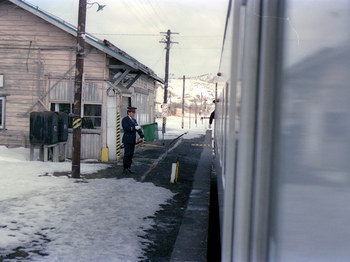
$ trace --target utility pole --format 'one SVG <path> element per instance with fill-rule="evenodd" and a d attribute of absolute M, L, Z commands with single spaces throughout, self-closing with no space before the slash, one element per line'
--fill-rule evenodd
<path fill-rule="evenodd" d="M 82 125 L 81 112 L 81 102 L 83 79 L 84 58 L 85 34 L 86 12 L 86 0 L 79 0 L 78 24 L 77 31 L 76 59 L 75 81 L 74 90 L 74 110 L 73 133 L 73 137 L 72 160 L 72 178 L 80 178 L 80 167 L 81 145 L 81 129 Z"/>
<path fill-rule="evenodd" d="M 166 55 L 165 74 L 164 94 L 163 108 L 166 107 L 167 107 L 168 87 L 169 73 L 169 59 L 170 47 L 171 43 L 179 43 L 177 42 L 172 42 L 171 39 L 171 34 L 180 34 L 178 33 L 173 33 L 169 28 L 167 32 L 161 32 L 161 34 L 166 34 L 166 39 L 159 42 L 162 43 L 166 43 Z M 163 118 L 163 123 L 162 128 L 163 140 L 164 142 L 164 135 L 166 128 L 166 117 L 164 113 Z"/>
<path fill-rule="evenodd" d="M 184 127 L 184 111 L 185 95 L 185 74 L 183 77 L 183 88 L 182 103 L 182 130 Z"/>
<path fill-rule="evenodd" d="M 191 113 L 192 108 L 192 104 L 190 104 L 189 111 L 189 129 L 191 129 L 191 115 L 192 111 Z"/>
<path fill-rule="evenodd" d="M 89 3 L 86 2 L 86 0 L 79 0 L 78 19 L 77 34 L 76 57 L 75 81 L 74 88 L 74 103 L 73 136 L 72 161 L 72 178 L 80 178 L 81 139 L 82 118 L 81 117 L 81 102 L 83 82 L 83 77 L 85 49 L 85 35 L 86 13 L 87 3 L 91 8 L 94 4 L 98 4 L 98 8 L 97 12 L 103 9 L 106 5 L 101 5 L 97 2 Z"/>
<path fill-rule="evenodd" d="M 197 107 L 197 103 L 195 100 L 195 125 L 197 128 L 197 112 L 198 114 Z"/>

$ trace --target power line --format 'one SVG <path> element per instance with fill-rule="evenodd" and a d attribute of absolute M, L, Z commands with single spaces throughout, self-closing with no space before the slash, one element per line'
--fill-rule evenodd
<path fill-rule="evenodd" d="M 146 36 L 144 37 L 152 36 L 159 37 L 159 34 L 140 34 L 136 33 L 132 34 L 128 33 L 90 33 L 93 35 L 107 35 L 124 36 L 129 36 L 142 37 Z"/>
<path fill-rule="evenodd" d="M 143 4 L 138 1 L 128 1 L 127 3 L 128 9 L 132 9 L 134 12 L 134 10 L 138 12 L 139 13 L 141 18 L 144 18 L 143 21 L 147 19 L 148 23 L 148 24 L 157 29 L 157 31 L 160 29 L 156 22 L 151 18 L 152 17 L 152 13 L 150 17 L 150 15 L 149 10 L 144 8 L 144 4 Z M 130 8 L 130 6 L 131 5 L 135 8 Z M 124 0 L 123 1 L 125 4 Z"/>
<path fill-rule="evenodd" d="M 221 50 L 221 47 L 212 48 L 208 48 L 194 47 L 193 48 L 189 47 L 187 48 L 176 48 L 176 50 L 219 50 L 217 49 Z"/>
<path fill-rule="evenodd" d="M 182 35 L 178 37 L 181 38 L 220 38 L 221 40 L 222 36 L 220 35 Z"/>
<path fill-rule="evenodd" d="M 140 9 L 139 5 L 135 4 L 134 1 L 130 1 L 126 2 L 125 0 L 121 0 L 125 7 L 126 7 L 125 10 L 129 10 L 130 11 L 134 14 L 133 17 L 137 17 L 136 18 L 140 23 L 146 27 L 149 27 L 150 24 L 153 27 L 157 28 L 157 32 L 159 30 L 158 26 L 154 24 L 154 21 L 147 16 L 146 16 L 148 20 L 151 23 L 145 23 L 145 20 L 147 19 L 142 19 L 144 16 L 144 11 L 141 9 Z"/>
<path fill-rule="evenodd" d="M 151 36 L 159 37 L 159 34 L 155 34 L 139 33 L 101 33 L 93 32 L 89 34 L 96 35 L 108 35 L 125 36 L 130 36 L 141 37 L 146 36 L 144 37 Z M 222 36 L 220 35 L 180 35 L 177 37 L 182 38 L 222 38 Z"/>
<path fill-rule="evenodd" d="M 165 49 L 163 49 L 161 54 L 157 60 L 153 65 L 151 68 L 155 68 L 158 64 L 163 56 L 164 55 Z"/>
<path fill-rule="evenodd" d="M 167 23 L 161 16 L 158 12 L 156 8 L 155 8 L 150 0 L 146 0 L 149 4 L 151 7 L 153 11 L 163 24 L 166 25 Z M 160 12 L 161 14 L 163 13 L 161 12 Z"/>
<path fill-rule="evenodd" d="M 147 12 L 147 16 L 154 26 L 158 28 L 158 30 L 161 30 L 158 23 L 154 20 L 155 16 L 158 16 L 159 20 L 160 19 L 160 23 L 164 23 L 161 20 L 162 20 L 158 14 L 154 11 L 153 6 L 151 6 L 152 9 L 154 14 L 153 15 L 149 7 L 149 4 L 143 2 L 139 0 L 137 0 L 142 11 L 143 10 L 146 14 Z M 151 16 L 152 18 L 152 19 L 150 18 Z"/>

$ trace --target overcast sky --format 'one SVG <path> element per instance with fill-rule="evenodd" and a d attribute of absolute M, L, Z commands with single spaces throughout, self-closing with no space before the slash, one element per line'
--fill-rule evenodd
<path fill-rule="evenodd" d="M 101 39 L 106 39 L 138 60 L 155 71 L 158 76 L 164 77 L 165 67 L 165 44 L 159 43 L 165 36 L 159 32 L 166 32 L 169 28 L 172 32 L 180 34 L 173 34 L 171 40 L 179 43 L 171 45 L 170 60 L 170 74 L 176 77 L 189 76 L 195 76 L 210 73 L 217 74 L 228 4 L 228 0 L 98 0 L 100 4 L 107 5 L 102 11 L 96 12 L 98 6 L 94 4 L 87 11 L 86 31 Z M 78 6 L 79 0 L 62 0 L 58 1 L 44 0 L 26 0 L 36 6 L 55 15 L 76 26 L 78 18 Z M 93 4 L 93 0 L 87 1 Z"/>

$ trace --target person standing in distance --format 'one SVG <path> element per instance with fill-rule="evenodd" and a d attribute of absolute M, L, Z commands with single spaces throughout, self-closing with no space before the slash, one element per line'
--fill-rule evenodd
<path fill-rule="evenodd" d="M 122 125 L 124 132 L 123 136 L 122 141 L 124 145 L 124 149 L 123 168 L 124 168 L 123 173 L 126 174 L 131 174 L 135 172 L 131 170 L 131 168 L 132 160 L 136 143 L 136 132 L 139 132 L 138 133 L 142 140 L 143 140 L 144 136 L 143 132 L 141 128 L 134 117 L 136 112 L 137 107 L 128 107 L 127 110 L 127 116 L 122 119 Z"/>

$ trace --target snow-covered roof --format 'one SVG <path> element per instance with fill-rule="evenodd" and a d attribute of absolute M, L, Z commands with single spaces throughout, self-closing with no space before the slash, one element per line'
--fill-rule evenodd
<path fill-rule="evenodd" d="M 85 42 L 89 44 L 99 50 L 124 63 L 134 69 L 140 71 L 158 81 L 163 83 L 164 81 L 154 73 L 154 71 L 149 68 L 141 63 L 131 56 L 106 40 L 101 40 L 90 34 L 86 32 Z M 8 0 L 12 3 L 37 16 L 59 28 L 76 37 L 77 37 L 77 27 L 71 24 L 56 16 L 45 11 L 34 5 L 23 0 Z M 104 43 L 108 42 L 108 46 Z"/>

